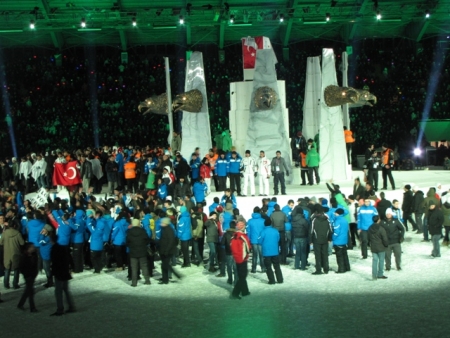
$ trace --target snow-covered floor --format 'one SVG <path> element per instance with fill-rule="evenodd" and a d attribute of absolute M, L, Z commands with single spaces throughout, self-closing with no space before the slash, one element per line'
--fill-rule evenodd
<path fill-rule="evenodd" d="M 251 295 L 240 300 L 230 300 L 228 296 L 232 287 L 226 283 L 226 278 L 219 278 L 202 267 L 179 269 L 185 277 L 168 285 L 158 285 L 156 279 L 160 277 L 158 261 L 156 273 L 149 286 L 140 281 L 138 288 L 131 288 L 126 276 L 127 272 L 114 272 L 95 275 L 89 271 L 75 275 L 70 285 L 78 312 L 60 317 L 50 317 L 56 308 L 53 290 L 43 288 L 44 276 L 38 275 L 35 300 L 39 313 L 22 312 L 16 308 L 22 290 L 5 290 L 0 286 L 4 303 L 0 303 L 0 332 L 6 337 L 111 337 L 149 336 L 154 337 L 377 337 L 435 337 L 448 335 L 447 317 L 450 312 L 449 277 L 450 248 L 441 247 L 442 258 L 431 259 L 431 243 L 421 243 L 421 235 L 407 232 L 403 248 L 402 271 L 386 272 L 387 280 L 371 281 L 371 258 L 362 261 L 359 248 L 348 252 L 352 271 L 346 274 L 310 275 L 314 270 L 314 256 L 310 255 L 311 266 L 308 271 L 293 270 L 292 258 L 287 266 L 282 266 L 284 284 L 268 285 L 266 276 L 260 272 L 247 276 Z M 440 182 L 447 190 L 450 186 L 449 171 L 415 171 L 411 172 L 394 172 L 397 189 L 406 184 L 418 184 L 424 191 Z M 289 199 L 296 199 L 301 196 L 329 196 L 323 184 L 311 187 L 287 186 L 288 196 L 278 196 L 279 204 L 283 207 Z M 249 217 L 254 206 L 260 204 L 260 197 L 238 198 L 238 206 L 244 216 Z M 403 190 L 386 190 L 387 199 L 401 199 Z M 343 193 L 351 193 L 352 181 L 340 183 Z M 331 269 L 336 270 L 335 255 L 329 257 Z M 213 193 L 208 198 L 208 204 L 219 194 Z M 353 172 L 356 177 L 361 172 Z"/>

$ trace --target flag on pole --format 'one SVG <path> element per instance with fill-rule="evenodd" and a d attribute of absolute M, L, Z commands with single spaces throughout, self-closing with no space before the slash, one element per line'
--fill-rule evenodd
<path fill-rule="evenodd" d="M 82 182 L 79 171 L 77 167 L 77 161 L 73 161 L 66 163 L 55 163 L 53 177 L 53 185 L 71 186 L 79 184 Z"/>
<path fill-rule="evenodd" d="M 269 38 L 264 36 L 252 37 L 249 36 L 241 39 L 242 41 L 243 65 L 243 69 L 254 69 L 255 65 L 256 57 L 256 51 L 259 49 L 272 49 L 273 52 L 271 43 Z"/>

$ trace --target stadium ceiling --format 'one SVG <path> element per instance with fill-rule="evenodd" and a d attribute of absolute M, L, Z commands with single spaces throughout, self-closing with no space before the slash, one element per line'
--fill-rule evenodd
<path fill-rule="evenodd" d="M 0 0 L 0 47 L 6 48 L 30 46 L 46 47 L 61 50 L 76 46 L 90 45 L 119 47 L 123 50 L 141 45 L 175 44 L 190 47 L 200 44 L 216 44 L 221 48 L 238 43 L 243 36 L 269 36 L 273 43 L 286 47 L 295 42 L 318 39 L 325 39 L 349 43 L 366 38 L 402 37 L 418 42 L 425 38 L 450 35 L 450 0 L 299 0 L 257 0 L 253 2 L 241 0 L 181 0 L 177 1 L 165 0 L 108 0 Z M 87 27 L 80 27 L 83 19 Z M 377 13 L 381 14 L 381 20 L 376 18 Z M 184 18 L 184 24 L 180 24 L 180 18 Z M 30 23 L 34 23 L 35 28 L 30 28 Z"/>

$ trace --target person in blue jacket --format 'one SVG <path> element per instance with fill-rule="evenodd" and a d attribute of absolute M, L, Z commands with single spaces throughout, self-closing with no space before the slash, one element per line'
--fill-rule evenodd
<path fill-rule="evenodd" d="M 43 260 L 40 254 L 40 236 L 41 232 L 45 225 L 45 222 L 44 217 L 39 211 L 35 211 L 33 215 L 34 218 L 29 220 L 27 224 L 28 232 L 28 242 L 33 243 L 34 247 L 35 246 L 38 257 L 39 260 Z M 40 267 L 42 263 L 40 261 L 38 264 L 39 268 Z"/>
<path fill-rule="evenodd" d="M 370 199 L 365 199 L 364 204 L 358 209 L 357 216 L 357 227 L 361 242 L 361 251 L 363 259 L 367 259 L 368 232 L 368 230 L 373 223 L 373 216 L 377 216 L 378 212 L 376 208 L 372 205 Z"/>
<path fill-rule="evenodd" d="M 123 271 L 124 263 L 126 248 L 126 235 L 128 228 L 130 222 L 127 220 L 125 212 L 121 212 L 114 223 L 112 229 L 111 240 L 114 247 L 114 255 L 116 262 L 117 268 L 116 266 L 116 271 Z"/>
<path fill-rule="evenodd" d="M 268 204 L 268 206 L 267 213 L 266 213 L 269 218 L 274 211 L 274 208 L 277 203 L 277 199 L 276 197 L 272 197 Z"/>
<path fill-rule="evenodd" d="M 166 184 L 161 180 L 163 179 L 158 179 L 158 186 L 157 197 L 162 200 L 165 200 L 168 195 L 168 188 Z"/>
<path fill-rule="evenodd" d="M 214 197 L 213 202 L 209 207 L 209 213 L 216 211 L 216 209 L 219 205 L 220 201 L 218 197 Z"/>
<path fill-rule="evenodd" d="M 259 207 L 255 207 L 250 220 L 248 220 L 246 229 L 248 238 L 249 237 L 252 248 L 252 266 L 251 273 L 256 273 L 256 268 L 259 261 L 261 267 L 261 271 L 265 272 L 266 270 L 263 259 L 262 250 L 261 246 L 258 240 L 262 232 L 265 228 L 264 219 L 261 215 L 261 211 Z"/>
<path fill-rule="evenodd" d="M 224 194 L 221 199 L 220 202 L 220 204 L 224 209 L 227 203 L 232 203 L 233 209 L 236 208 L 237 208 L 237 203 L 235 195 L 232 193 L 231 189 L 225 189 Z"/>
<path fill-rule="evenodd" d="M 149 174 L 150 171 L 156 168 L 157 168 L 159 162 L 158 161 L 157 157 L 153 157 L 152 153 L 146 156 L 148 160 L 146 163 L 144 168 L 145 174 Z"/>
<path fill-rule="evenodd" d="M 205 202 L 205 198 L 206 194 L 208 188 L 205 182 L 203 177 L 200 177 L 198 181 L 194 183 L 193 188 L 193 193 L 196 203 L 196 205 L 201 204 L 203 204 Z"/>
<path fill-rule="evenodd" d="M 223 151 L 219 151 L 219 156 L 215 164 L 215 170 L 214 175 L 216 175 L 218 180 L 218 191 L 225 191 L 226 187 L 226 181 L 229 170 L 228 161 L 225 157 L 225 153 Z"/>
<path fill-rule="evenodd" d="M 192 154 L 191 159 L 189 164 L 191 169 L 191 184 L 198 180 L 199 176 L 201 162 L 199 158 L 195 152 L 193 153 Z"/>
<path fill-rule="evenodd" d="M 91 251 L 91 261 L 93 265 L 94 269 L 94 273 L 100 273 L 103 267 L 102 258 L 103 249 L 104 247 L 103 234 L 105 227 L 105 222 L 102 218 L 102 212 L 98 210 L 95 214 L 95 219 L 92 211 L 88 210 L 86 214 L 87 218 L 87 228 L 91 235 L 90 247 Z"/>
<path fill-rule="evenodd" d="M 83 256 L 84 252 L 83 248 L 85 239 L 86 227 L 86 216 L 84 211 L 78 208 L 75 212 L 74 222 L 77 228 L 75 232 L 72 232 L 71 237 L 71 242 L 73 250 L 72 254 L 73 260 L 73 273 L 79 273 L 83 272 L 84 260 Z"/>
<path fill-rule="evenodd" d="M 228 162 L 228 166 L 229 168 L 228 172 L 230 179 L 230 186 L 232 193 L 237 192 L 238 196 L 241 196 L 241 179 L 240 181 L 241 176 L 241 172 L 243 169 L 242 158 L 238 157 L 236 151 L 233 151 L 231 157 Z"/>
<path fill-rule="evenodd" d="M 39 238 L 40 250 L 40 254 L 42 258 L 43 266 L 46 275 L 47 283 L 43 285 L 46 288 L 52 287 L 54 285 L 53 281 L 53 277 L 51 271 L 51 250 L 55 241 L 53 240 L 54 235 L 54 231 L 49 232 L 45 229 L 42 229 Z"/>
<path fill-rule="evenodd" d="M 71 233 L 76 231 L 78 227 L 74 222 L 69 213 L 65 213 L 62 217 L 55 213 L 53 213 L 53 215 L 57 221 L 59 226 L 57 230 L 57 243 L 61 246 L 66 247 L 68 251 L 69 249 L 70 240 L 71 236 Z"/>
<path fill-rule="evenodd" d="M 225 233 L 230 227 L 230 223 L 233 219 L 233 207 L 231 203 L 227 203 L 225 206 L 225 208 L 224 212 L 220 215 L 220 219 L 222 227 L 222 232 Z M 219 241 L 221 241 L 221 237 L 220 236 Z"/>
<path fill-rule="evenodd" d="M 122 148 L 120 148 L 119 147 L 118 152 L 116 155 L 115 161 L 118 165 L 118 186 L 124 186 L 125 179 L 124 176 L 124 157 L 122 152 Z"/>
<path fill-rule="evenodd" d="M 293 249 L 293 245 L 292 226 L 291 221 L 292 219 L 291 214 L 294 207 L 294 199 L 293 201 L 292 199 L 288 201 L 287 205 L 282 208 L 281 210 L 286 216 L 288 220 L 285 224 L 286 249 L 287 250 L 286 257 L 294 257 Z"/>
<path fill-rule="evenodd" d="M 191 238 L 192 240 L 191 219 L 190 214 L 185 206 L 180 207 L 180 215 L 177 224 L 177 236 L 181 243 L 181 248 L 183 256 L 183 263 L 182 267 L 190 267 L 189 252 L 189 245 Z"/>
<path fill-rule="evenodd" d="M 280 266 L 279 255 L 279 244 L 280 236 L 279 231 L 269 224 L 261 233 L 259 238 L 259 242 L 262 248 L 262 252 L 266 269 L 266 273 L 269 280 L 268 284 L 275 285 L 274 271 L 273 273 L 272 266 L 274 267 L 277 283 L 283 283 L 283 277 Z"/>
<path fill-rule="evenodd" d="M 343 215 L 344 215 L 344 209 L 338 207 L 335 211 L 335 218 L 333 226 L 333 231 L 332 240 L 334 247 L 338 268 L 337 273 L 344 273 L 350 270 L 350 265 L 347 253 L 347 248 L 349 233 L 349 226 L 348 222 Z"/>

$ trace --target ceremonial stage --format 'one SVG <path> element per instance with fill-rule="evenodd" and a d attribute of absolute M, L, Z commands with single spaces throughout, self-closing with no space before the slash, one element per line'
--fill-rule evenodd
<path fill-rule="evenodd" d="M 19 290 L 1 290 L 4 302 L 0 306 L 0 325 L 2 332 L 9 337 L 78 337 L 87 333 L 91 337 L 126 337 L 145 336 L 170 338 L 175 337 L 246 337 L 250 338 L 307 337 L 427 337 L 447 336 L 446 314 L 450 312 L 450 301 L 447 295 L 450 285 L 449 275 L 450 251 L 449 247 L 441 247 L 441 258 L 430 258 L 431 243 L 421 243 L 421 236 L 409 231 L 403 244 L 402 271 L 393 270 L 385 273 L 388 279 L 372 281 L 371 271 L 372 259 L 362 260 L 359 247 L 349 251 L 351 272 L 314 276 L 314 255 L 309 256 L 310 268 L 306 271 L 293 270 L 293 259 L 288 259 L 289 266 L 282 266 L 284 284 L 268 285 L 266 275 L 258 272 L 247 277 L 251 295 L 240 300 L 230 300 L 228 297 L 232 287 L 226 283 L 226 278 L 219 278 L 202 267 L 177 268 L 185 277 L 181 280 L 174 280 L 168 285 L 158 285 L 157 280 L 160 276 L 160 262 L 156 263 L 156 273 L 149 286 L 140 281 L 137 288 L 131 288 L 125 272 L 109 272 L 96 275 L 89 271 L 74 275 L 70 283 L 77 311 L 60 317 L 49 317 L 56 309 L 53 289 L 45 289 L 42 285 L 46 280 L 42 274 L 37 277 L 35 302 L 39 313 L 20 312 L 16 307 L 24 286 Z M 422 171 L 394 171 L 393 174 L 398 190 L 385 190 L 387 199 L 402 199 L 404 184 L 418 185 L 425 194 L 429 187 L 441 183 L 446 191 L 450 186 L 449 171 L 426 170 Z M 287 196 L 277 195 L 280 206 L 284 206 L 290 198 L 295 201 L 300 197 L 330 197 L 323 181 L 319 186 L 287 186 Z M 237 197 L 238 208 L 247 219 L 255 205 L 261 205 L 261 197 Z M 351 194 L 353 181 L 337 182 L 345 194 Z M 337 269 L 335 255 L 329 257 L 331 270 Z M 214 197 L 222 194 L 213 192 L 208 197 L 208 206 Z M 353 171 L 353 177 L 362 177 L 362 171 Z"/>

